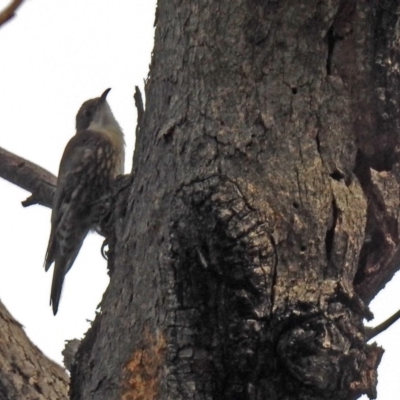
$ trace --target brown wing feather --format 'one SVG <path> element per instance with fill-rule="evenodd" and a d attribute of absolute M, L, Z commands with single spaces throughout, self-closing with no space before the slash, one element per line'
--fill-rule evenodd
<path fill-rule="evenodd" d="M 72 265 L 92 224 L 91 217 L 91 207 L 93 202 L 108 191 L 112 174 L 112 162 L 113 146 L 104 134 L 88 130 L 74 136 L 67 145 L 60 164 L 59 175 L 51 221 L 52 225 L 50 237 L 45 259 L 45 266 L 46 272 L 55 261 L 51 297 L 51 302 L 55 315 L 58 308 L 64 277 Z"/>

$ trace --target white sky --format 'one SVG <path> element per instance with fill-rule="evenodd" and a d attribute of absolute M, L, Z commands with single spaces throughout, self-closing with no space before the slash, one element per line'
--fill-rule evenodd
<path fill-rule="evenodd" d="M 74 132 L 75 115 L 83 101 L 98 96 L 108 87 L 112 88 L 108 100 L 115 115 L 124 130 L 127 144 L 126 172 L 130 171 L 134 140 L 136 113 L 133 98 L 134 86 L 138 85 L 143 90 L 143 81 L 147 76 L 153 44 L 155 0 L 117 0 L 26 0 L 15 18 L 0 29 L 0 146 L 38 164 L 56 174 L 63 149 Z M 0 274 L 0 298 L 12 314 L 24 327 L 31 340 L 51 358 L 61 363 L 64 340 L 82 337 L 89 327 L 87 320 L 93 320 L 96 308 L 108 283 L 106 264 L 100 254 L 101 238 L 95 234 L 89 235 L 73 267 L 67 275 L 57 317 L 53 316 L 49 302 L 52 268 L 48 273 L 44 273 L 43 264 L 50 227 L 50 210 L 37 205 L 24 209 L 20 203 L 30 194 L 0 179 L 0 247 L 1 251 Z M 400 353 L 400 322 L 376 339 L 386 350 L 379 371 L 378 400 L 392 400 L 397 398 L 400 391 L 398 360 Z M 377 319 L 373 325 L 385 319 L 400 308 L 400 278 L 398 275 L 371 305 Z M 4 8 L 10 1 L 0 0 L 0 9 Z"/>

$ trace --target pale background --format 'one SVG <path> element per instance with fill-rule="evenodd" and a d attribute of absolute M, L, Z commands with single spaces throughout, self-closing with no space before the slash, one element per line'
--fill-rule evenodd
<path fill-rule="evenodd" d="M 74 133 L 74 117 L 83 100 L 99 96 L 108 87 L 112 88 L 108 100 L 125 133 L 127 147 L 126 172 L 130 171 L 133 148 L 136 117 L 133 98 L 134 86 L 138 85 L 143 90 L 153 47 L 155 0 L 27 0 L 19 10 L 16 17 L 0 29 L 0 146 L 40 165 L 55 174 L 65 145 Z M 81 338 L 89 327 L 108 282 L 106 263 L 100 255 L 101 238 L 93 233 L 88 237 L 73 267 L 67 276 L 57 317 L 53 316 L 49 302 L 52 271 L 44 273 L 43 263 L 50 227 L 50 209 L 38 206 L 23 209 L 20 203 L 30 194 L 0 179 L 0 298 L 12 314 L 24 327 L 31 340 L 49 357 L 60 363 L 62 359 L 61 353 L 66 339 Z M 399 398 L 400 389 L 399 368 L 400 348 L 400 323 L 388 330 L 375 340 L 386 349 L 379 371 L 378 400 L 391 400 Z M 400 309 L 400 278 L 396 277 L 371 305 L 377 318 L 375 325 Z M 0 0 L 2 10 L 9 2 Z"/>

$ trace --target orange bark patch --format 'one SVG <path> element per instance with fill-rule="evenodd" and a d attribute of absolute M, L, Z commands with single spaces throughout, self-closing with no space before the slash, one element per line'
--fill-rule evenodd
<path fill-rule="evenodd" d="M 164 336 L 160 334 L 155 335 L 146 328 L 143 338 L 143 342 L 141 348 L 135 350 L 124 369 L 125 377 L 125 386 L 121 400 L 152 400 L 157 398 L 159 386 L 160 375 L 161 369 L 164 364 L 164 358 L 166 343 Z"/>

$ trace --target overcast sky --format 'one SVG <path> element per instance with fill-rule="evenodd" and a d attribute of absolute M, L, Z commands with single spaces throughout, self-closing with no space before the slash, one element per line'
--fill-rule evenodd
<path fill-rule="evenodd" d="M 56 175 L 63 149 L 74 132 L 75 115 L 83 101 L 100 95 L 108 87 L 112 88 L 107 100 L 124 131 L 127 144 L 126 172 L 130 172 L 134 140 L 136 113 L 132 96 L 136 85 L 143 89 L 143 81 L 147 77 L 153 43 L 155 0 L 26 0 L 15 18 L 0 29 L 0 146 L 38 164 Z M 39 206 L 22 209 L 21 202 L 30 194 L 0 179 L 0 245 L 1 251 L 0 274 L 0 298 L 12 314 L 24 327 L 31 340 L 51 358 L 60 363 L 62 359 L 61 353 L 66 339 L 80 338 L 88 329 L 90 320 L 94 320 L 96 308 L 108 283 L 106 264 L 100 254 L 101 238 L 95 234 L 89 235 L 73 267 L 67 275 L 57 317 L 53 316 L 49 302 L 52 269 L 45 274 L 43 263 L 50 227 L 50 210 Z M 398 398 L 400 391 L 398 360 L 400 356 L 400 322 L 376 339 L 386 350 L 379 371 L 378 400 L 393 400 Z M 376 317 L 375 325 L 389 316 L 400 308 L 400 280 L 398 275 L 373 302 L 372 309 Z M 10 1 L 0 0 L 1 10 Z"/>

